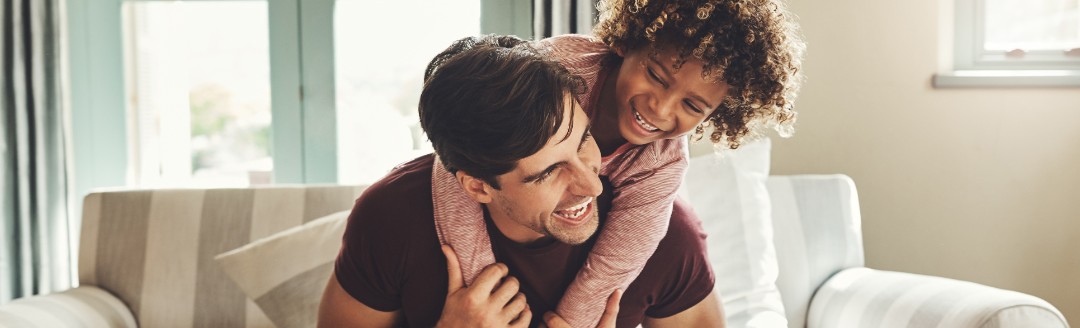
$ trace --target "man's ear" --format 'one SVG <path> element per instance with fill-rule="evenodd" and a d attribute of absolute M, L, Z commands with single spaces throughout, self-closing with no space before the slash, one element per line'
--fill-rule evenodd
<path fill-rule="evenodd" d="M 478 202 L 487 204 L 492 202 L 494 189 L 486 182 L 480 179 L 467 174 L 460 170 L 459 170 L 454 174 L 462 187 L 469 196 Z"/>

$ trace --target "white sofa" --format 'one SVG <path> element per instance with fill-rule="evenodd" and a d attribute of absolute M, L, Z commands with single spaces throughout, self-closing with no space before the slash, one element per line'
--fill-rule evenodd
<path fill-rule="evenodd" d="M 864 267 L 864 260 L 858 199 L 854 182 L 844 175 L 798 176 L 772 176 L 767 181 L 772 207 L 775 246 L 779 267 L 778 285 L 789 327 L 919 327 L 1068 327 L 1063 315 L 1050 304 L 1034 296 L 962 281 L 930 276 L 875 270 Z"/>
<path fill-rule="evenodd" d="M 854 182 L 845 175 L 770 175 L 771 141 L 764 139 L 743 144 L 737 151 L 724 150 L 717 157 L 711 149 L 695 148 L 681 192 L 702 219 L 708 238 L 710 260 L 717 275 L 717 288 L 723 298 L 728 325 L 735 327 L 1067 327 L 1064 317 L 1055 307 L 1034 296 L 951 279 L 865 269 L 859 201 Z"/>
<path fill-rule="evenodd" d="M 269 318 L 259 307 L 272 305 L 270 297 L 248 298 L 213 259 L 217 255 L 334 212 L 348 210 L 363 188 L 354 186 L 284 186 L 268 188 L 115 191 L 91 194 L 84 203 L 79 272 L 81 286 L 68 291 L 17 300 L 0 306 L 0 327 L 274 327 L 273 322 L 298 322 L 312 324 L 319 287 L 305 287 L 307 302 L 287 302 L 301 308 L 303 318 Z M 775 252 L 772 259 L 747 259 L 743 254 L 721 254 L 722 248 L 710 248 L 711 258 L 738 265 L 771 262 L 773 269 L 746 269 L 753 283 L 777 286 L 724 295 L 730 326 L 851 327 L 1067 327 L 1062 315 L 1051 305 L 1033 296 L 950 279 L 864 269 L 858 200 L 853 182 L 845 176 L 772 176 L 765 181 L 770 207 L 743 209 L 772 214 L 765 234 L 741 230 L 755 227 L 755 221 L 721 227 L 723 231 L 746 235 L 768 235 L 772 240 L 749 240 Z M 705 204 L 694 203 L 707 228 L 718 228 Z M 743 284 L 716 264 L 719 281 Z M 330 266 L 320 265 L 324 273 L 309 275 L 325 279 Z M 317 280 L 302 286 L 321 286 Z M 699 180 L 717 177 L 690 176 Z M 718 234 L 709 240 L 722 241 Z M 334 254 L 321 254 L 331 260 Z"/>

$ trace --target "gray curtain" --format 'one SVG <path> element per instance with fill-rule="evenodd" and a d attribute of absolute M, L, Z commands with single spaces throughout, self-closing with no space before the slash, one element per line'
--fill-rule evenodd
<path fill-rule="evenodd" d="M 0 304 L 15 298 L 68 289 L 73 281 L 71 232 L 69 228 L 67 158 L 60 78 L 59 34 L 60 30 L 59 0 L 5 0 L 0 10 L 2 37 L 2 79 L 0 83 L 0 102 L 4 111 L 0 117 L 0 158 L 3 172 L 0 176 L 0 241 Z"/>
<path fill-rule="evenodd" d="M 565 34 L 591 34 L 594 25 L 597 17 L 596 0 L 533 0 L 534 14 L 533 24 L 534 38 L 538 39 Z"/>

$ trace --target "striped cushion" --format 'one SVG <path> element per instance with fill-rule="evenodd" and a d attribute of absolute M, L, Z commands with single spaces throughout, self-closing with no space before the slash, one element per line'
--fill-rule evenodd
<path fill-rule="evenodd" d="M 101 289 L 91 286 L 84 286 L 57 293 L 20 299 L 11 302 L 0 308 L 0 327 L 120 327 L 137 327 L 134 316 L 121 301 L 111 294 Z"/>
<path fill-rule="evenodd" d="M 333 271 L 333 265 L 341 245 L 341 241 L 350 211 L 342 211 L 281 232 L 220 255 L 215 258 L 222 266 L 226 272 L 248 297 L 256 302 L 260 308 L 278 328 L 315 327 L 318 309 L 324 287 Z"/>
<path fill-rule="evenodd" d="M 804 327 L 811 297 L 816 289 L 832 275 L 846 268 L 863 266 L 863 250 L 858 199 L 853 181 L 845 175 L 799 175 L 795 176 L 771 176 L 766 183 L 771 198 L 775 246 L 779 265 L 779 275 L 777 279 L 789 327 Z"/>
<path fill-rule="evenodd" d="M 807 327 L 955 327 L 959 328 L 972 327 L 994 328 L 999 327 L 1067 327 L 1062 313 L 1043 300 L 1029 295 L 951 279 L 895 272 L 880 271 L 864 268 L 853 268 L 842 271 L 828 280 L 815 295 L 810 308 Z"/>
<path fill-rule="evenodd" d="M 267 188 L 116 191 L 90 194 L 85 201 L 80 245 L 79 272 L 81 284 L 98 286 L 111 292 L 127 304 L 142 327 L 272 327 L 270 321 L 228 278 L 220 266 L 212 262 L 215 255 L 240 247 L 252 241 L 332 213 L 349 209 L 363 188 L 356 186 L 278 186 Z"/>

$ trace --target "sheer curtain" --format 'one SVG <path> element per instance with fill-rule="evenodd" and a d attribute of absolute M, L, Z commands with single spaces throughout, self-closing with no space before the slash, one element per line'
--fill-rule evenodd
<path fill-rule="evenodd" d="M 0 117 L 0 158 L 3 171 L 0 178 L 0 303 L 17 298 L 69 288 L 73 281 L 70 217 L 67 207 L 68 193 L 68 180 L 64 105 L 61 99 L 59 38 L 60 24 L 60 0 L 5 0 L 0 8 L 0 29 L 2 36 L 2 79 L 0 83 L 0 102 L 4 111 Z"/>
<path fill-rule="evenodd" d="M 565 34 L 591 34 L 597 15 L 596 0 L 533 0 L 534 14 L 533 24 L 534 38 L 538 39 Z"/>

